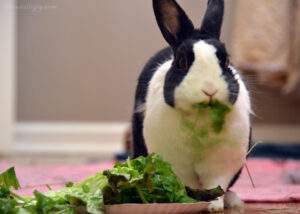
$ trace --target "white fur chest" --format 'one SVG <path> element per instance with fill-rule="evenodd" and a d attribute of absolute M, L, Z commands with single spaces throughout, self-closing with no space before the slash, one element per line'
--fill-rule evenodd
<path fill-rule="evenodd" d="M 145 109 L 144 129 L 143 131 L 145 142 L 150 153 L 154 152 L 159 154 L 172 165 L 176 173 L 186 185 L 195 188 L 213 188 L 225 182 L 229 183 L 232 178 L 244 164 L 248 147 L 249 130 L 250 125 L 249 118 L 249 109 L 247 107 L 242 97 L 237 101 L 232 110 L 226 117 L 226 122 L 223 131 L 218 135 L 214 134 L 212 137 L 220 142 L 216 145 L 203 149 L 201 144 L 210 142 L 199 142 L 199 145 L 191 142 L 191 138 L 182 129 L 182 114 L 165 103 L 163 95 L 163 87 L 165 75 L 171 64 L 171 60 L 160 66 L 150 82 Z M 247 93 L 246 89 L 242 88 L 240 93 Z M 207 123 L 204 118 L 203 123 Z"/>

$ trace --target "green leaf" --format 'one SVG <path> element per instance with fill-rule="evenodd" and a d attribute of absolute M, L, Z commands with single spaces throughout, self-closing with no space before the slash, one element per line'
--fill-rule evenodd
<path fill-rule="evenodd" d="M 18 179 L 17 179 L 14 167 L 12 167 L 10 168 L 4 172 L 0 174 L 0 185 L 1 187 L 5 187 L 9 189 L 12 188 L 16 189 L 16 190 L 20 188 L 20 185 Z"/>
<path fill-rule="evenodd" d="M 9 198 L 11 193 L 9 189 L 6 187 L 0 187 L 0 198 Z"/>
<path fill-rule="evenodd" d="M 1 200 L 0 198 L 0 213 L 3 214 L 16 214 L 18 213 L 17 202 L 15 200 L 11 199 L 6 199 L 2 198 Z"/>
<path fill-rule="evenodd" d="M 41 193 L 35 190 L 34 195 L 37 201 L 36 205 L 36 209 L 38 213 L 45 214 L 50 212 L 54 207 L 54 205 L 55 205 L 53 200 L 47 197 Z"/>
<path fill-rule="evenodd" d="M 75 209 L 64 200 L 57 198 L 52 198 L 45 195 L 37 191 L 34 191 L 34 194 L 36 201 L 35 209 L 38 214 L 49 214 L 53 213 L 73 214 L 75 213 Z"/>
<path fill-rule="evenodd" d="M 193 107 L 197 110 L 199 118 L 200 117 L 204 115 L 207 110 L 209 112 L 210 118 L 212 122 L 212 127 L 214 132 L 218 134 L 222 131 L 225 123 L 225 118 L 227 114 L 231 111 L 231 107 L 216 100 L 215 100 L 208 103 L 199 103 L 194 105 Z M 192 127 L 195 128 L 195 124 L 189 124 L 189 130 L 191 126 Z"/>
<path fill-rule="evenodd" d="M 102 190 L 107 183 L 107 178 L 101 173 L 97 173 L 96 175 L 85 180 L 77 184 L 73 184 L 73 186 L 61 189 L 62 190 L 47 192 L 46 196 L 53 199 L 57 201 L 65 201 L 65 203 L 69 204 L 74 207 L 78 207 L 82 206 L 85 207 L 87 212 L 93 214 L 102 214 L 103 205 L 103 201 Z"/>

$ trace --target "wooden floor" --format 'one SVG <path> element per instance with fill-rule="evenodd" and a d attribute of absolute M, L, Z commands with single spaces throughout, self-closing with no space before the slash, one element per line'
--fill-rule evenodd
<path fill-rule="evenodd" d="M 223 213 L 228 214 L 237 214 L 241 213 L 250 214 L 266 214 L 270 213 L 281 214 L 300 214 L 300 203 L 248 203 L 250 204 L 246 204 L 246 206 L 244 210 L 227 210 Z"/>

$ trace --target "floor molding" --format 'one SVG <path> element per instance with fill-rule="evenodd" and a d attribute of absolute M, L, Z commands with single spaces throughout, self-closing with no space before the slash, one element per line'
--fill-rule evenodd
<path fill-rule="evenodd" d="M 106 157 L 111 156 L 123 149 L 123 144 L 122 144 L 124 133 L 129 124 L 127 123 L 47 123 L 29 123 L 18 123 L 16 126 L 13 145 L 10 148 L 12 154 L 23 154 L 41 155 L 45 154 L 54 155 L 101 155 Z M 256 141 L 271 142 L 284 142 L 289 143 L 300 142 L 300 126 L 254 125 L 254 138 Z"/>
<path fill-rule="evenodd" d="M 19 123 L 16 125 L 14 141 L 11 151 L 12 154 L 34 154 L 38 155 L 47 154 L 64 155 L 62 154 L 71 155 L 96 155 L 111 156 L 123 149 L 123 144 L 122 144 L 124 133 L 129 124 L 127 123 L 46 123 Z"/>
<path fill-rule="evenodd" d="M 259 124 L 255 124 L 253 128 L 253 135 L 255 140 L 258 141 L 268 142 L 279 143 L 300 143 L 300 125 L 279 125 Z"/>

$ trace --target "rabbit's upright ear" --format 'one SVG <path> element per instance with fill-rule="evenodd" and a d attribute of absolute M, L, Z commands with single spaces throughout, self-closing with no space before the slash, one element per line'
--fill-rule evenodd
<path fill-rule="evenodd" d="M 178 4 L 175 0 L 153 0 L 153 7 L 157 22 L 162 33 L 165 39 L 172 47 L 176 47 L 194 31 L 194 27 L 191 21 L 183 10 Z"/>
<path fill-rule="evenodd" d="M 219 39 L 220 37 L 223 20 L 224 10 L 224 0 L 208 0 L 208 4 L 207 8 L 200 31 L 203 34 L 211 36 L 211 37 Z"/>

